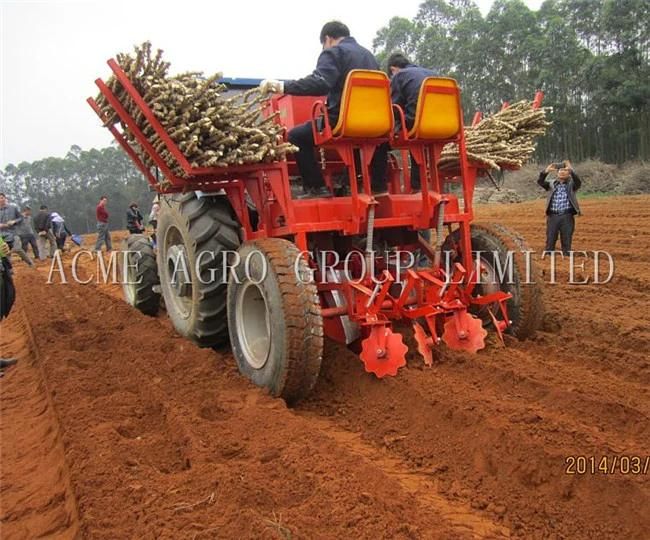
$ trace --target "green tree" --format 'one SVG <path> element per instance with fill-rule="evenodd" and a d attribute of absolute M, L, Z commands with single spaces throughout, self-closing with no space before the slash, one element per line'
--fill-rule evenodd
<path fill-rule="evenodd" d="M 92 232 L 95 226 L 95 206 L 100 196 L 106 194 L 109 198 L 108 208 L 111 215 L 111 228 L 126 228 L 126 209 L 131 201 L 136 201 L 144 210 L 150 206 L 152 198 L 145 180 L 122 150 L 113 146 L 102 149 L 83 150 L 74 144 L 64 159 L 51 157 L 29 163 L 23 162 L 17 165 L 9 164 L 0 173 L 0 189 L 8 194 L 11 200 L 20 205 L 29 204 L 34 209 L 45 203 L 50 209 L 63 215 L 69 228 L 74 232 Z"/>
<path fill-rule="evenodd" d="M 383 64 L 387 61 L 388 55 L 395 51 L 399 51 L 412 58 L 418 50 L 421 33 L 421 27 L 417 24 L 405 18 L 397 17 L 393 17 L 389 22 L 387 26 L 381 28 L 373 41 L 373 47 L 380 65 L 385 68 Z"/>
<path fill-rule="evenodd" d="M 413 21 L 395 18 L 378 33 L 374 49 L 383 56 L 396 47 L 411 56 L 419 64 L 456 79 L 460 82 L 467 121 L 475 109 L 488 113 L 498 109 L 502 102 L 530 98 L 538 88 L 545 92 L 544 105 L 550 108 L 554 124 L 538 145 L 537 157 L 541 160 L 569 157 L 575 160 L 595 157 L 611 162 L 650 158 L 650 3 L 646 0 L 546 0 L 537 12 L 532 11 L 520 0 L 496 0 L 484 19 L 472 0 L 425 0 Z"/>

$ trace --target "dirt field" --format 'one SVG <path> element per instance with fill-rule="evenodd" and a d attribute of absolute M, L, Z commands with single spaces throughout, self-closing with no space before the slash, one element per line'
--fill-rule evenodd
<path fill-rule="evenodd" d="M 475 356 L 440 349 L 431 369 L 414 356 L 397 377 L 379 380 L 365 373 L 359 360 L 341 347 L 328 343 L 319 382 L 312 397 L 293 410 L 240 378 L 229 351 L 200 350 L 176 335 L 165 318 L 148 318 L 122 303 L 118 286 L 88 284 L 46 285 L 47 265 L 31 271 L 17 263 L 18 304 L 0 331 L 1 354 L 18 356 L 20 362 L 0 379 L 1 432 L 0 535 L 6 540 L 50 535 L 59 538 L 491 538 L 646 539 L 650 537 L 650 470 L 650 353 L 650 196 L 583 200 L 584 217 L 578 218 L 574 249 L 610 251 L 616 263 L 614 281 L 603 285 L 568 285 L 567 263 L 560 264 L 556 285 L 545 287 L 546 314 L 543 331 L 526 343 L 508 339 L 504 349 L 493 339 Z M 533 250 L 543 248 L 544 224 L 541 200 L 517 205 L 478 207 L 478 221 L 498 221 L 524 234 Z M 587 473 L 566 474 L 572 456 L 585 456 Z M 640 456 L 640 471 L 624 463 L 620 456 Z M 576 277 L 593 275 L 588 265 Z"/>

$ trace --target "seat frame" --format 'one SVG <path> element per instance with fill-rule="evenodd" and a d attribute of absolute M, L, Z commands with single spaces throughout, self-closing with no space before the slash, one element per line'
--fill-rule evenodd
<path fill-rule="evenodd" d="M 390 83 L 385 73 L 371 70 L 352 70 L 347 76 L 342 96 L 341 108 L 336 126 L 332 128 L 325 103 L 319 100 L 313 104 L 311 118 L 314 141 L 317 147 L 335 150 L 341 158 L 349 173 L 349 178 L 356 179 L 360 173 L 362 180 L 362 192 L 372 198 L 370 163 L 376 150 L 381 144 L 389 142 L 394 128 L 394 115 L 389 120 L 390 127 L 385 136 L 368 138 L 346 136 L 343 130 L 349 109 L 350 95 L 355 86 L 363 86 L 382 87 L 386 88 L 388 98 L 390 102 Z M 356 181 L 350 181 L 351 198 L 356 201 L 359 195 L 359 188 Z M 363 73 L 370 72 L 384 74 L 385 80 L 363 77 Z M 361 171 L 357 171 L 354 155 L 357 149 L 360 154 Z M 325 178 L 331 191 L 331 178 Z M 356 212 L 358 206 L 355 201 L 354 206 Z M 318 127 L 322 121 L 322 129 Z"/>

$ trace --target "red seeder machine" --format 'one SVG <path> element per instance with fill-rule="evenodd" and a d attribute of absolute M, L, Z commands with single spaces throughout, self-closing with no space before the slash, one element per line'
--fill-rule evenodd
<path fill-rule="evenodd" d="M 383 72 L 355 70 L 347 78 L 338 125 L 329 125 L 322 97 L 272 96 L 267 106 L 267 113 L 279 111 L 278 119 L 289 129 L 310 119 L 327 185 L 344 193 L 330 198 L 292 199 L 291 180 L 299 175 L 295 161 L 214 168 L 192 168 L 114 59 L 108 65 L 186 173 L 185 179 L 175 175 L 137 127 L 136 122 L 101 80 L 95 83 L 164 177 L 162 184 L 115 125 L 107 126 L 152 186 L 163 194 L 155 249 L 147 237 L 135 235 L 127 240 L 127 250 L 137 252 L 125 292 L 127 301 L 147 314 L 157 312 L 162 294 L 166 309 L 177 330 L 201 346 L 217 346 L 229 340 L 240 371 L 257 384 L 292 402 L 306 395 L 316 382 L 322 358 L 324 335 L 357 351 L 367 371 L 379 377 L 394 375 L 406 362 L 407 346 L 392 325 L 398 321 L 411 323 L 418 350 L 427 365 L 433 362 L 433 350 L 442 340 L 449 348 L 475 352 L 485 346 L 486 326 L 492 326 L 501 340 L 505 331 L 523 339 L 533 333 L 541 318 L 541 294 L 522 239 L 499 225 L 473 225 L 472 200 L 477 173 L 481 172 L 466 156 L 459 88 L 452 78 L 428 78 L 422 85 L 414 127 L 407 132 L 402 111 L 391 103 L 389 81 Z M 377 147 L 390 143 L 388 193 L 372 194 L 370 162 Z M 437 167 L 442 148 L 450 142 L 459 145 L 460 161 L 455 171 Z M 409 155 L 420 172 L 421 190 L 410 188 Z M 92 97 L 88 102 L 104 121 Z M 420 233 L 431 230 L 430 241 Z M 179 263 L 188 271 L 178 273 Z M 402 127 L 395 129 L 395 116 Z"/>

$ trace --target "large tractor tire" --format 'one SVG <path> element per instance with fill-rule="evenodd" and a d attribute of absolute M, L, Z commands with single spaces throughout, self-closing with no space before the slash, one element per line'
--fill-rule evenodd
<path fill-rule="evenodd" d="M 225 267 L 231 262 L 240 244 L 240 226 L 226 197 L 197 197 L 193 192 L 162 200 L 157 229 L 158 263 L 161 288 L 168 314 L 177 331 L 202 347 L 214 347 L 224 345 L 228 340 L 226 309 L 227 276 Z"/>
<path fill-rule="evenodd" d="M 476 286 L 472 295 L 486 295 L 499 289 L 512 295 L 506 304 L 509 318 L 512 321 L 506 332 L 522 340 L 532 337 L 541 325 L 543 316 L 542 282 L 541 274 L 532 259 L 527 273 L 525 252 L 529 251 L 522 236 L 498 224 L 470 224 L 472 249 L 474 253 L 481 251 L 481 264 L 483 269 L 482 284 Z M 445 250 L 454 250 L 455 256 L 451 260 L 459 260 L 459 231 L 455 230 L 447 239 L 443 248 L 443 264 Z M 498 257 L 502 269 L 506 268 L 507 252 L 512 252 L 512 283 L 507 273 L 502 278 L 498 277 L 496 256 Z M 474 306 L 471 311 L 486 322 L 491 320 L 486 306 Z M 489 306 L 495 316 L 499 317 L 498 305 Z M 473 254 L 474 267 L 476 259 Z M 526 282 L 527 275 L 530 282 Z"/>
<path fill-rule="evenodd" d="M 134 234 L 129 236 L 123 241 L 122 250 L 128 252 L 125 260 L 120 257 L 120 264 L 127 263 L 125 275 L 121 272 L 123 290 L 125 301 L 146 315 L 156 316 L 160 307 L 160 293 L 154 289 L 159 283 L 155 251 L 148 237 L 140 234 Z"/>
<path fill-rule="evenodd" d="M 240 371 L 255 384 L 269 389 L 272 395 L 283 398 L 291 405 L 307 395 L 316 383 L 321 366 L 323 347 L 323 325 L 319 300 L 315 282 L 306 283 L 309 270 L 297 247 L 287 240 L 271 238 L 244 243 L 240 249 L 240 263 L 230 277 L 228 289 L 228 316 L 231 346 Z"/>

